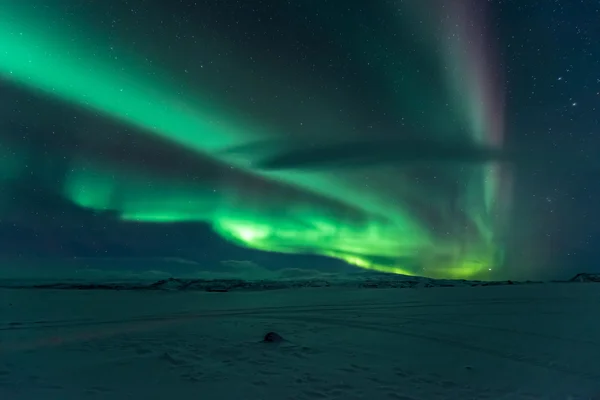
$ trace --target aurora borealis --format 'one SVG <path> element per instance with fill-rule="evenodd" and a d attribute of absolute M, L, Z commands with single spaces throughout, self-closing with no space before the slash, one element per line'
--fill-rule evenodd
<path fill-rule="evenodd" d="M 435 277 L 482 278 L 501 275 L 513 195 L 510 165 L 486 158 L 466 163 L 456 159 L 446 160 L 436 148 L 425 157 L 410 153 L 417 163 L 379 163 L 376 152 L 371 164 L 356 168 L 267 170 L 256 166 L 261 160 L 287 152 L 290 146 L 308 149 L 356 141 L 404 143 L 420 141 L 414 151 L 430 150 L 429 141 L 458 147 L 502 149 L 504 137 L 504 102 L 502 64 L 482 2 L 461 1 L 377 2 L 362 8 L 325 2 L 317 6 L 310 2 L 273 5 L 273 17 L 245 42 L 235 39 L 226 22 L 248 12 L 242 4 L 228 16 L 217 5 L 198 5 L 194 15 L 202 20 L 185 20 L 183 12 L 156 26 L 161 14 L 143 15 L 143 10 L 109 23 L 93 21 L 92 15 L 105 5 L 68 6 L 59 2 L 5 0 L 0 11 L 0 74 L 3 84 L 38 99 L 26 106 L 3 99 L 2 144 L 2 212 L 9 213 L 12 184 L 31 176 L 62 198 L 81 208 L 117 216 L 119 220 L 159 223 L 206 222 L 222 237 L 240 245 L 263 251 L 335 257 L 362 268 Z M 38 103 L 61 111 L 34 113 Z M 29 133 L 25 139 L 14 127 L 25 125 Z M 394 150 L 388 148 L 387 158 L 394 159 Z M 407 154 L 407 148 L 398 148 L 397 155 Z M 302 27 L 287 23 L 302 19 Z M 307 39 L 293 38 L 311 31 Z M 176 35 L 165 34 L 176 25 Z"/>

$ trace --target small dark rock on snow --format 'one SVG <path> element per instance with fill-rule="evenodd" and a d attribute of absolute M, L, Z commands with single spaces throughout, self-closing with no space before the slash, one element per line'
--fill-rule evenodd
<path fill-rule="evenodd" d="M 263 342 L 268 343 L 276 343 L 283 342 L 284 340 L 282 336 L 275 332 L 268 332 L 264 337 Z"/>

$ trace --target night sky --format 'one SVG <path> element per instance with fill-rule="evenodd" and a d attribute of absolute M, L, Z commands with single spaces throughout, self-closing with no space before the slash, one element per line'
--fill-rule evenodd
<path fill-rule="evenodd" d="M 390 1 L 164 1 L 4 0 L 0 6 L 0 245 L 4 268 L 27 259 L 47 260 L 46 273 L 67 258 L 114 260 L 130 272 L 161 268 L 152 259 L 175 256 L 210 274 L 226 270 L 246 276 L 261 271 L 294 271 L 346 272 L 361 269 L 448 278 L 514 279 L 567 277 L 581 271 L 600 272 L 599 183 L 600 175 L 600 2 L 591 0 L 551 1 L 404 0 Z"/>

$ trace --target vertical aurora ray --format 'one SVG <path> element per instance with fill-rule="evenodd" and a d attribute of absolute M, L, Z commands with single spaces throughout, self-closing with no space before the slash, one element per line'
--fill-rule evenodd
<path fill-rule="evenodd" d="M 483 2 L 478 2 L 463 0 L 454 0 L 445 3 L 442 16 L 443 26 L 442 46 L 447 74 L 447 82 L 456 103 L 462 106 L 462 113 L 468 125 L 468 131 L 473 140 L 494 147 L 502 147 L 504 143 L 504 94 L 500 85 L 502 75 L 494 44 L 490 37 L 490 30 L 486 29 L 487 5 Z M 505 233 L 512 195 L 510 170 L 505 166 L 498 163 L 491 163 L 482 167 L 481 175 L 475 178 L 471 184 L 470 198 L 472 218 L 477 222 L 484 237 L 491 248 L 498 249 L 502 254 L 501 241 Z M 479 206 L 473 203 L 480 202 L 484 203 Z"/>
<path fill-rule="evenodd" d="M 502 147 L 504 143 L 504 94 L 501 86 L 502 78 L 501 68 L 490 32 L 486 3 L 472 0 L 452 0 L 441 2 L 432 0 L 410 3 L 416 20 L 427 21 L 418 28 L 430 43 L 437 43 L 436 52 L 441 55 L 439 63 L 449 96 L 449 104 L 454 109 L 470 140 L 489 146 Z M 479 254 L 491 268 L 502 263 L 503 245 L 512 198 L 512 180 L 510 168 L 497 162 L 475 167 L 460 203 L 477 230 L 476 236 L 464 234 L 462 246 L 479 249 Z M 472 252 L 463 248 L 461 252 L 468 254 Z"/>

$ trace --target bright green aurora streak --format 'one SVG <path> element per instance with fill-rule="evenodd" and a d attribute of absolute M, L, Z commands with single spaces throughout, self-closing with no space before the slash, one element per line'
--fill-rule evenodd
<path fill-rule="evenodd" d="M 497 208 L 481 199 L 495 196 L 495 188 L 483 187 L 489 180 L 489 172 L 474 175 L 464 203 L 476 232 L 470 232 L 467 239 L 439 238 L 401 202 L 381 199 L 377 195 L 339 182 L 332 177 L 283 172 L 265 176 L 239 163 L 231 172 L 230 161 L 210 157 L 220 150 L 261 138 L 271 137 L 278 132 L 266 132 L 250 122 L 241 123 L 234 113 L 189 93 L 182 94 L 182 88 L 133 61 L 124 62 L 92 50 L 101 47 L 96 43 L 86 43 L 71 32 L 23 10 L 19 3 L 4 2 L 0 22 L 0 78 L 72 104 L 92 110 L 192 150 L 225 172 L 206 180 L 162 178 L 146 170 L 122 171 L 106 160 L 73 157 L 70 171 L 58 191 L 76 204 L 90 209 L 116 211 L 122 219 L 155 222 L 208 221 L 220 235 L 240 244 L 261 250 L 294 253 L 310 253 L 336 257 L 363 268 L 399 273 L 458 278 L 486 276 L 490 268 L 497 265 L 496 227 L 489 215 L 497 215 Z M 19 166 L 12 149 L 3 166 L 3 179 L 18 176 Z M 483 117 L 475 115 L 480 125 Z"/>

